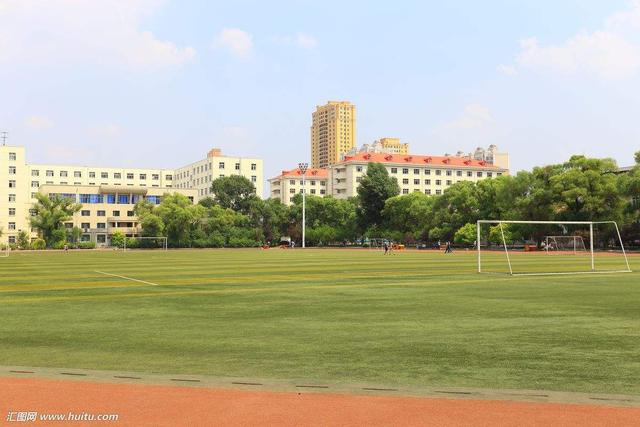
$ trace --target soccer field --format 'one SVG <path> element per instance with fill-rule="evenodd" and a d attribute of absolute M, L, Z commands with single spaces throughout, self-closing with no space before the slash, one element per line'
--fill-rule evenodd
<path fill-rule="evenodd" d="M 108 251 L 14 253 L 0 262 L 0 365 L 76 368 L 252 378 L 287 379 L 414 386 L 452 386 L 640 394 L 640 273 L 517 277 L 477 274 L 475 254 L 460 251 L 450 255 L 428 251 L 406 251 L 387 256 L 372 250 L 244 250 Z M 571 269 L 581 269 L 586 258 L 519 254 L 515 260 L 529 269 L 543 269 L 547 263 L 560 263 Z M 505 270 L 504 253 L 484 254 L 487 266 Z M 621 267 L 619 257 L 603 256 L 596 259 L 599 266 Z M 633 271 L 640 270 L 640 256 L 629 257 Z"/>

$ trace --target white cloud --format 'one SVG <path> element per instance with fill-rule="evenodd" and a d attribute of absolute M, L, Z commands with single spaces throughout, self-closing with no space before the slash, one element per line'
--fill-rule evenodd
<path fill-rule="evenodd" d="M 240 29 L 234 28 L 225 28 L 216 36 L 213 44 L 214 48 L 221 48 L 226 50 L 234 56 L 238 58 L 246 59 L 252 54 L 253 46 L 252 35 Z"/>
<path fill-rule="evenodd" d="M 492 122 L 492 117 L 489 109 L 485 106 L 478 104 L 470 104 L 465 106 L 463 115 L 459 118 L 446 124 L 445 123 L 445 128 L 454 129 L 472 129 L 481 127 Z"/>
<path fill-rule="evenodd" d="M 39 65 L 48 64 L 72 64 L 76 63 L 143 68 L 155 68 L 180 65 L 192 60 L 197 52 L 191 47 L 180 47 L 172 42 L 158 39 L 154 34 L 142 28 L 141 22 L 162 4 L 157 0 L 94 0 L 90 1 L 74 0 L 2 0 L 0 11 L 0 62 L 23 63 Z"/>
<path fill-rule="evenodd" d="M 318 43 L 317 39 L 312 36 L 302 33 L 298 33 L 295 38 L 295 43 L 300 47 L 306 49 L 310 49 L 315 48 L 318 44 Z"/>
<path fill-rule="evenodd" d="M 54 126 L 53 120 L 47 117 L 43 116 L 30 116 L 26 121 L 26 125 L 32 129 L 41 130 L 48 129 Z"/>
<path fill-rule="evenodd" d="M 513 76 L 517 75 L 517 71 L 515 67 L 512 65 L 501 64 L 496 67 L 497 71 L 501 73 L 502 74 L 509 76 Z"/>
<path fill-rule="evenodd" d="M 318 46 L 318 40 L 314 37 L 310 35 L 303 33 L 298 33 L 292 36 L 279 36 L 274 38 L 275 42 L 283 45 L 290 46 L 295 46 L 304 49 L 313 49 Z"/>
<path fill-rule="evenodd" d="M 94 137 L 100 137 L 113 138 L 119 136 L 121 133 L 121 127 L 116 124 L 110 123 L 106 123 L 104 124 L 100 124 L 89 127 L 89 133 Z"/>
<path fill-rule="evenodd" d="M 516 57 L 516 63 L 519 67 L 548 72 L 557 72 L 568 75 L 583 73 L 606 79 L 622 79 L 630 77 L 640 72 L 640 43 L 637 38 L 640 27 L 640 1 L 637 0 L 631 3 L 628 10 L 615 13 L 607 18 L 602 28 L 591 32 L 583 31 L 558 44 L 541 45 L 537 38 L 533 37 L 525 39 L 520 42 L 520 51 Z"/>

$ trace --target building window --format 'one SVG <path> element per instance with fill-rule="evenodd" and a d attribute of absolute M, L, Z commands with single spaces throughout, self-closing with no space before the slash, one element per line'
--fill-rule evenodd
<path fill-rule="evenodd" d="M 9 188 L 15 188 L 16 186 L 16 181 L 14 180 L 9 180 L 8 183 Z"/>
<path fill-rule="evenodd" d="M 472 171 L 467 171 L 467 177 L 472 177 L 473 175 Z"/>
<path fill-rule="evenodd" d="M 101 222 L 97 223 L 97 229 L 105 229 L 106 227 L 106 223 L 99 223 Z"/>
<path fill-rule="evenodd" d="M 94 172 L 89 172 L 88 174 L 89 178 L 94 178 L 96 177 L 96 173 Z"/>
<path fill-rule="evenodd" d="M 431 189 L 425 189 L 425 194 L 427 195 L 431 195 Z"/>
<path fill-rule="evenodd" d="M 219 177 L 219 178 L 223 178 L 226 176 L 224 174 L 220 174 Z"/>
<path fill-rule="evenodd" d="M 407 168 L 403 168 L 402 172 L 403 174 L 407 174 L 409 173 L 409 169 Z"/>
<path fill-rule="evenodd" d="M 47 170 L 46 172 L 46 176 L 49 177 L 53 177 L 54 175 L 54 171 L 52 170 Z"/>
<path fill-rule="evenodd" d="M 477 177 L 481 177 L 483 176 L 482 171 L 479 171 L 476 173 Z"/>
<path fill-rule="evenodd" d="M 452 172 L 451 170 L 447 170 L 446 172 L 446 176 L 452 176 Z"/>
<path fill-rule="evenodd" d="M 16 236 L 8 236 L 8 243 L 11 244 L 15 244 L 16 242 Z"/>
<path fill-rule="evenodd" d="M 16 200 L 16 195 L 14 194 L 9 194 L 8 197 L 8 201 L 11 202 L 15 202 Z"/>
<path fill-rule="evenodd" d="M 499 172 L 496 174 L 498 177 L 502 176 L 502 174 L 503 173 Z"/>
<path fill-rule="evenodd" d="M 257 182 L 257 176 L 251 176 L 251 181 L 253 182 Z"/>
<path fill-rule="evenodd" d="M 403 195 L 404 194 L 409 194 L 409 190 L 405 188 L 402 190 Z"/>
<path fill-rule="evenodd" d="M 439 170 L 435 170 L 435 174 L 438 176 L 440 176 L 442 171 L 438 169 Z"/>
<path fill-rule="evenodd" d="M 315 180 L 311 180 L 310 183 L 313 187 L 314 186 L 316 185 L 316 181 Z"/>
<path fill-rule="evenodd" d="M 152 174 L 152 180 L 159 180 L 159 174 Z"/>
<path fill-rule="evenodd" d="M 14 152 L 10 152 L 9 155 L 9 161 L 15 161 L 16 159 L 16 153 Z"/>
<path fill-rule="evenodd" d="M 420 183 L 420 179 L 414 179 L 414 185 L 419 185 Z"/>
<path fill-rule="evenodd" d="M 134 211 L 130 210 L 131 211 L 127 211 L 127 216 L 129 217 L 133 217 L 135 215 Z"/>
<path fill-rule="evenodd" d="M 90 216 L 90 211 L 88 210 L 82 210 L 81 212 L 81 216 Z"/>
<path fill-rule="evenodd" d="M 16 228 L 16 223 L 14 222 L 9 222 L 8 225 L 8 229 L 11 230 L 15 230 Z"/>
<path fill-rule="evenodd" d="M 165 178 L 166 180 L 171 181 L 173 178 L 173 176 L 171 175 L 166 175 Z"/>
<path fill-rule="evenodd" d="M 439 186 L 441 185 L 442 181 L 438 179 L 438 180 L 435 181 L 435 184 Z"/>
<path fill-rule="evenodd" d="M 114 217 L 118 217 L 120 216 L 120 212 L 119 210 L 116 210 L 112 211 L 112 216 Z"/>
<path fill-rule="evenodd" d="M 38 188 L 39 186 L 39 181 L 32 181 L 31 183 L 31 187 L 34 188 Z"/>
<path fill-rule="evenodd" d="M 320 194 L 324 195 L 326 192 L 326 190 L 322 189 L 320 190 Z"/>
<path fill-rule="evenodd" d="M 257 170 L 257 165 L 256 163 L 252 163 L 251 166 L 251 170 L 255 170 L 253 171 Z"/>
<path fill-rule="evenodd" d="M 8 208 L 8 215 L 11 216 L 15 216 L 16 209 L 14 208 Z"/>
<path fill-rule="evenodd" d="M 363 167 L 361 166 L 357 166 L 356 169 L 357 172 L 361 172 L 363 171 Z"/>
<path fill-rule="evenodd" d="M 316 190 L 315 189 L 311 189 L 310 192 L 310 194 L 316 194 Z"/>
<path fill-rule="evenodd" d="M 292 188 L 288 191 L 290 191 L 290 194 L 295 194 L 295 190 L 296 189 Z"/>
<path fill-rule="evenodd" d="M 362 177 L 361 176 L 357 176 L 359 177 L 356 177 L 356 182 L 360 182 L 362 181 Z"/>
<path fill-rule="evenodd" d="M 436 195 L 440 195 L 442 194 L 442 190 L 438 189 L 436 191 Z"/>
<path fill-rule="evenodd" d="M 240 163 L 235 163 L 235 170 L 240 170 Z"/>
<path fill-rule="evenodd" d="M 490 178 L 491 178 L 493 174 L 491 173 L 493 172 L 487 172 L 486 176 Z"/>
<path fill-rule="evenodd" d="M 290 180 L 290 185 L 295 185 L 295 180 Z"/>
<path fill-rule="evenodd" d="M 83 230 L 87 230 L 90 229 L 90 223 L 89 223 L 83 222 L 85 223 L 81 223 L 81 227 Z"/>
<path fill-rule="evenodd" d="M 425 181 L 425 185 L 431 185 L 431 181 L 430 179 L 426 179 Z"/>
<path fill-rule="evenodd" d="M 15 166 L 9 166 L 8 171 L 8 172 L 10 175 L 14 175 L 16 174 L 16 170 L 17 170 Z"/>
<path fill-rule="evenodd" d="M 420 174 L 420 169 L 413 169 L 413 173 L 416 174 Z"/>
<path fill-rule="evenodd" d="M 146 180 L 146 174 L 139 174 L 139 179 L 142 180 Z"/>
<path fill-rule="evenodd" d="M 326 186 L 326 181 L 321 181 L 320 184 L 322 186 Z"/>
<path fill-rule="evenodd" d="M 60 185 L 68 185 L 68 182 L 64 181 L 62 181 L 61 180 Z"/>
<path fill-rule="evenodd" d="M 97 216 L 104 216 L 106 215 L 106 211 L 104 210 L 98 210 L 97 212 Z"/>
<path fill-rule="evenodd" d="M 431 170 L 429 169 L 425 169 L 425 175 L 431 175 Z"/>
<path fill-rule="evenodd" d="M 68 175 L 67 171 L 60 171 L 60 172 L 59 176 L 62 177 L 67 177 Z"/>
<path fill-rule="evenodd" d="M 121 173 L 114 173 L 114 179 L 121 179 Z"/>
<path fill-rule="evenodd" d="M 408 184 L 409 183 L 409 179 L 405 179 L 407 178 L 403 179 L 403 184 Z"/>
<path fill-rule="evenodd" d="M 397 168 L 391 168 L 391 172 L 392 174 L 396 174 L 397 172 Z"/>
<path fill-rule="evenodd" d="M 225 167 L 225 163 L 223 162 L 219 162 L 219 169 L 224 169 Z"/>
<path fill-rule="evenodd" d="M 76 178 L 80 178 L 82 177 L 82 173 L 79 171 L 74 171 L 74 177 Z"/>
<path fill-rule="evenodd" d="M 32 176 L 37 177 L 39 176 L 39 170 L 32 170 L 31 173 Z"/>
<path fill-rule="evenodd" d="M 452 181 L 451 180 L 447 180 L 446 182 L 446 186 L 447 184 L 448 186 L 452 184 Z"/>
<path fill-rule="evenodd" d="M 459 171 L 456 171 L 456 175 L 459 177 L 463 176 L 462 175 L 462 171 L 461 170 L 457 170 Z"/>
<path fill-rule="evenodd" d="M 134 179 L 134 174 L 132 173 L 127 173 L 126 176 L 127 179 Z"/>

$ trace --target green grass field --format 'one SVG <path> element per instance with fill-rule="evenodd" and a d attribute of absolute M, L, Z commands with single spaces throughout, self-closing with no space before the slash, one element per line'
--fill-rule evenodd
<path fill-rule="evenodd" d="M 477 274 L 474 253 L 404 252 L 389 256 L 371 250 L 249 250 L 111 251 L 16 253 L 0 260 L 0 365 L 79 368 L 270 379 L 302 379 L 332 382 L 416 386 L 458 386 L 640 394 L 640 273 L 517 277 Z M 515 254 L 514 264 L 527 271 L 546 268 L 551 262 L 570 269 L 582 268 L 586 258 Z M 487 268 L 506 270 L 503 253 L 486 254 Z M 619 257 L 601 256 L 596 265 L 605 268 L 622 268 Z M 96 271 L 148 281 L 154 285 L 101 274 Z M 640 271 L 640 257 L 631 257 L 631 268 Z"/>

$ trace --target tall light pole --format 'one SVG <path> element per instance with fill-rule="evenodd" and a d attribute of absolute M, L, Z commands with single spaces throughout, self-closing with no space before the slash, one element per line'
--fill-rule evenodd
<path fill-rule="evenodd" d="M 299 167 L 302 177 L 302 248 L 306 248 L 305 238 L 306 216 L 306 189 L 305 182 L 306 184 L 305 175 L 308 168 L 308 163 L 299 163 Z"/>

